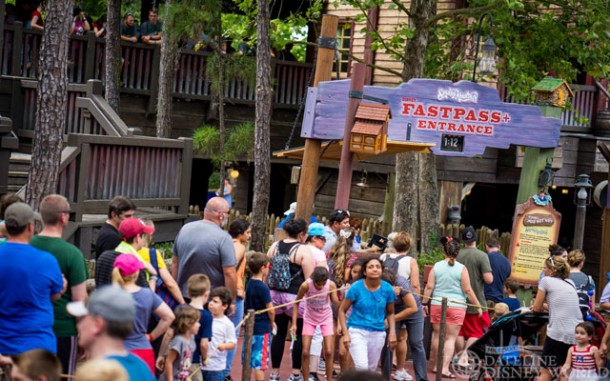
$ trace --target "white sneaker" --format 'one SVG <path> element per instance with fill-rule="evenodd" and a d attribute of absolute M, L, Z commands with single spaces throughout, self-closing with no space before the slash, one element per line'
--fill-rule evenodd
<path fill-rule="evenodd" d="M 271 374 L 270 377 L 270 381 L 280 381 L 280 377 L 279 374 Z"/>
<path fill-rule="evenodd" d="M 327 371 L 326 370 L 326 366 L 325 359 L 324 361 L 321 357 L 319 360 L 318 369 L 318 371 L 323 372 Z"/>
<path fill-rule="evenodd" d="M 410 375 L 408 373 L 405 369 L 401 369 L 403 370 L 398 370 L 394 372 L 393 379 L 397 381 L 412 381 L 413 379 L 414 378 Z"/>
<path fill-rule="evenodd" d="M 301 374 L 295 375 L 296 374 L 291 374 L 289 378 L 287 378 L 287 381 L 303 381 L 303 378 Z"/>

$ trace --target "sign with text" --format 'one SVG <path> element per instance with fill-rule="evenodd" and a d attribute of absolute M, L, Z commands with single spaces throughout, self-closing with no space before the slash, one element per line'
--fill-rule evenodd
<path fill-rule="evenodd" d="M 544 267 L 544 262 L 549 256 L 549 245 L 557 243 L 561 221 L 561 214 L 554 209 L 551 203 L 544 206 L 535 204 L 531 197 L 526 203 L 521 204 L 516 207 L 509 254 L 512 270 L 511 277 L 519 282 L 533 285 L 538 283 L 540 274 Z"/>
<path fill-rule="evenodd" d="M 375 86 L 364 86 L 364 102 L 370 102 L 367 97 L 386 99 L 391 108 L 391 118 L 388 129 L 388 141 L 407 141 L 437 144 L 432 148 L 433 154 L 451 156 L 472 156 L 482 154 L 486 147 L 506 149 L 510 144 L 543 148 L 555 148 L 559 142 L 561 123 L 560 119 L 544 117 L 539 107 L 533 106 L 501 102 L 497 90 L 468 81 L 452 82 L 442 80 L 414 79 L 395 88 Z M 310 88 L 307 98 L 301 136 L 305 138 L 328 140 L 341 140 L 343 134 L 350 83 L 350 79 L 346 80 L 323 82 L 316 88 Z"/>

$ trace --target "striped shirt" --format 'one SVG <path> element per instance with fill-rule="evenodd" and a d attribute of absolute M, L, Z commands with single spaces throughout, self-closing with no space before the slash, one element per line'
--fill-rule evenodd
<path fill-rule="evenodd" d="M 539 290 L 545 292 L 549 311 L 549 322 L 547 330 L 547 335 L 553 339 L 568 344 L 575 344 L 574 334 L 576 325 L 582 321 L 582 313 L 579 307 L 579 301 L 575 286 L 568 280 L 564 280 L 556 277 L 546 276 L 539 282 Z"/>
<path fill-rule="evenodd" d="M 587 346 L 584 350 L 580 351 L 578 350 L 576 345 L 572 346 L 571 366 L 573 370 L 597 370 L 595 360 L 593 356 L 590 352 L 592 347 L 592 345 Z"/>

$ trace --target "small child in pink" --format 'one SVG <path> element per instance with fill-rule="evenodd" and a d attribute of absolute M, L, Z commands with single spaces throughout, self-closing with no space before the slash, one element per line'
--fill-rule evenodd
<path fill-rule="evenodd" d="M 316 327 L 319 326 L 323 337 L 323 341 L 326 364 L 333 364 L 334 345 L 334 330 L 332 309 L 330 304 L 331 300 L 337 309 L 339 302 L 336 292 L 337 288 L 335 283 L 329 280 L 329 271 L 324 267 L 316 267 L 312 273 L 311 277 L 301 284 L 296 299 L 297 301 L 303 298 L 311 298 L 305 301 L 306 306 L 303 318 L 302 343 L 302 368 L 303 380 L 309 380 L 309 366 L 311 342 Z M 296 335 L 298 302 L 293 305 L 293 320 L 291 330 L 292 334 Z M 327 375 L 327 380 L 332 380 L 333 367 L 328 365 L 326 369 Z"/>

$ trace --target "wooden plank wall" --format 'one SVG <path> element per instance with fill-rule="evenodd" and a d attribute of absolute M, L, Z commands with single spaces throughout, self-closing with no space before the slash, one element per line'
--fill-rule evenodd
<path fill-rule="evenodd" d="M 380 7 L 378 29 L 380 34 L 385 37 L 396 35 L 396 29 L 404 25 L 408 24 L 408 20 L 404 12 L 394 9 L 389 9 L 391 2 L 386 2 Z M 352 53 L 358 58 L 363 59 L 364 55 L 364 48 L 365 34 L 359 31 L 367 25 L 364 23 L 355 23 L 352 45 Z M 377 68 L 373 71 L 373 85 L 384 86 L 395 86 L 403 81 L 397 76 Z M 355 15 L 360 14 L 359 10 L 343 5 L 334 8 L 331 1 L 327 8 L 326 13 L 338 16 L 341 22 L 351 21 Z M 377 50 L 375 62 L 379 66 L 401 72 L 403 66 L 401 62 L 380 50 Z M 442 12 L 456 8 L 456 0 L 437 0 L 437 12 Z M 402 1 L 407 9 L 410 7 L 410 1 Z"/>

